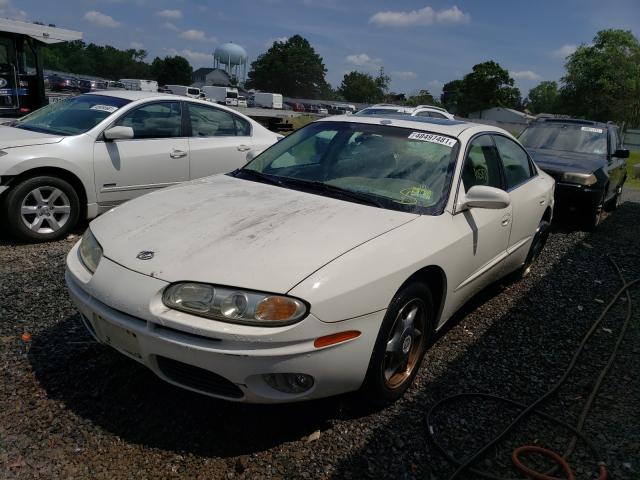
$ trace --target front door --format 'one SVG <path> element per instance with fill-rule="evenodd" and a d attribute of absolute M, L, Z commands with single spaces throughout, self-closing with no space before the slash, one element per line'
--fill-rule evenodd
<path fill-rule="evenodd" d="M 12 110 L 15 111 L 19 108 L 17 75 L 16 64 L 16 54 L 14 40 L 7 38 L 0 38 L 0 111 Z"/>
<path fill-rule="evenodd" d="M 94 163 L 96 190 L 98 194 L 98 203 L 102 206 L 114 205 L 160 188 L 178 183 L 189 179 L 189 150 L 188 139 L 182 135 L 181 101 L 165 101 L 146 104 L 126 113 L 115 122 L 114 126 L 128 126 L 134 130 L 134 139 L 109 141 L 99 140 L 94 143 Z"/>

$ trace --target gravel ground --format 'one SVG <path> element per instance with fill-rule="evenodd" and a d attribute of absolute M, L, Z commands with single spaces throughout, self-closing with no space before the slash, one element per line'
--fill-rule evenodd
<path fill-rule="evenodd" d="M 290 406 L 250 406 L 222 402 L 175 388 L 156 378 L 150 371 L 108 348 L 94 343 L 83 329 L 66 292 L 63 280 L 64 259 L 74 240 L 42 245 L 19 245 L 0 234 L 0 478 L 345 478 L 444 479 L 455 471 L 427 440 L 424 415 L 437 400 L 466 390 L 487 392 L 530 403 L 559 378 L 584 333 L 619 287 L 619 281 L 605 258 L 608 253 L 618 262 L 628 280 L 640 273 L 640 191 L 627 191 L 625 203 L 593 234 L 557 227 L 531 276 L 523 281 L 490 287 L 461 312 L 429 352 L 413 388 L 396 405 L 380 411 L 366 411 L 353 395 Z M 612 479 L 640 479 L 640 294 L 633 293 L 634 320 L 620 348 L 619 354 L 586 422 L 585 431 L 607 457 Z M 505 406 L 484 402 L 451 403 L 436 416 L 436 430 L 447 449 L 458 458 L 466 457 L 515 413 Z M 625 304 L 620 302 L 588 345 L 582 361 L 565 387 L 544 405 L 544 411 L 575 423 L 581 407 L 620 330 Z M 535 442 L 563 451 L 570 434 L 533 418 L 479 463 L 482 468 L 511 477 L 509 453 L 516 446 Z M 581 446 L 570 460 L 581 478 L 592 478 L 596 465 Z"/>

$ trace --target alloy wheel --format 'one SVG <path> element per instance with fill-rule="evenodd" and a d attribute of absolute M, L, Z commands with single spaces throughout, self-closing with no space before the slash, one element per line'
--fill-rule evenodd
<path fill-rule="evenodd" d="M 69 219 L 71 214 L 71 203 L 68 197 L 61 189 L 51 186 L 40 186 L 30 191 L 23 199 L 20 208 L 20 215 L 23 222 L 29 229 L 35 233 L 42 234 L 49 234 L 57 231 L 65 225 Z"/>

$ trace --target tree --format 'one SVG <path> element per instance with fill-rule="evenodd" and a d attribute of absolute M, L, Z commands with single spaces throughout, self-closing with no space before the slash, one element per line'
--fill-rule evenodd
<path fill-rule="evenodd" d="M 565 109 L 573 115 L 601 121 L 613 120 L 633 126 L 640 126 L 640 45 L 637 38 L 629 31 L 611 29 L 599 31 L 595 36 L 592 45 L 581 45 L 568 59 L 566 65 L 566 74 L 562 79 L 563 84 L 560 91 L 561 100 Z"/>
<path fill-rule="evenodd" d="M 276 41 L 265 53 L 261 55 L 252 63 L 246 84 L 246 88 L 254 88 L 259 90 L 277 93 L 292 97 L 305 98 L 320 98 L 322 93 L 331 90 L 325 79 L 326 69 L 322 58 L 317 54 L 308 41 L 299 35 L 294 35 L 284 42 Z"/>
<path fill-rule="evenodd" d="M 174 84 L 181 85 L 190 85 L 192 81 L 192 75 L 193 69 L 187 60 L 183 57 L 177 55 L 172 57 L 167 56 L 163 60 L 156 56 L 151 65 L 151 70 L 153 77 L 157 80 L 160 85 Z"/>
<path fill-rule="evenodd" d="M 410 106 L 427 105 L 433 105 L 438 106 L 440 102 L 436 100 L 430 92 L 426 89 L 422 89 L 414 95 L 410 96 L 406 101 L 406 105 Z"/>
<path fill-rule="evenodd" d="M 441 103 L 449 112 L 454 113 L 458 113 L 459 111 L 458 105 L 461 97 L 461 91 L 463 80 L 457 79 L 444 84 L 442 93 L 440 99 Z"/>
<path fill-rule="evenodd" d="M 473 66 L 472 71 L 463 77 L 458 102 L 458 113 L 465 116 L 470 113 L 493 107 L 519 108 L 521 101 L 520 90 L 514 86 L 514 80 L 509 75 L 508 71 L 504 69 L 497 63 L 493 61 L 488 61 Z"/>
<path fill-rule="evenodd" d="M 375 78 L 370 74 L 353 71 L 344 75 L 340 86 L 337 92 L 344 97 L 348 101 L 359 103 L 378 103 L 384 100 L 385 96 L 384 83 L 379 76 Z"/>
<path fill-rule="evenodd" d="M 527 103 L 530 111 L 535 114 L 540 113 L 558 113 L 559 101 L 559 92 L 557 83 L 554 81 L 543 81 L 529 91 Z"/>

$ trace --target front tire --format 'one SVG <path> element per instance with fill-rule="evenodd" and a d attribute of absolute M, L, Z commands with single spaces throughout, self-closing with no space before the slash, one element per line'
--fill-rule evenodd
<path fill-rule="evenodd" d="M 605 203 L 605 194 L 604 191 L 600 200 L 594 209 L 586 213 L 586 217 L 584 221 L 584 227 L 586 231 L 592 231 L 596 230 L 601 223 L 604 215 Z"/>
<path fill-rule="evenodd" d="M 623 186 L 625 181 L 626 181 L 626 177 L 621 184 L 617 187 L 616 192 L 614 198 L 609 201 L 605 206 L 605 210 L 609 211 L 610 212 L 615 210 L 619 207 L 622 195 Z"/>
<path fill-rule="evenodd" d="M 76 224 L 80 215 L 80 204 L 78 195 L 72 186 L 67 182 L 57 177 L 47 176 L 39 176 L 26 179 L 11 189 L 6 196 L 4 204 L 4 210 L 9 232 L 14 236 L 29 242 L 39 242 L 56 240 L 67 235 Z"/>
<path fill-rule="evenodd" d="M 391 301 L 380 329 L 361 391 L 366 402 L 378 406 L 386 406 L 398 400 L 413 382 L 433 334 L 434 325 L 433 300 L 429 287 L 424 282 L 413 282 L 402 287 Z"/>

